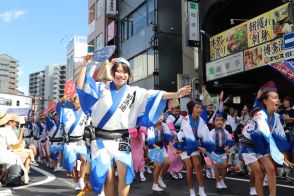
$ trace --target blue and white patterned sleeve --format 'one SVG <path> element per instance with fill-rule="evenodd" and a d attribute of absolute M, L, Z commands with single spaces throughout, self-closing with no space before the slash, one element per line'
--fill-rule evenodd
<path fill-rule="evenodd" d="M 91 116 L 92 111 L 91 107 L 92 108 L 94 104 L 98 101 L 98 98 L 94 97 L 93 95 L 89 94 L 82 90 L 78 88 L 76 90 L 79 97 L 81 107 L 83 111 L 87 116 Z"/>
<path fill-rule="evenodd" d="M 200 120 L 200 121 L 198 129 L 198 136 L 201 140 L 201 147 L 205 148 L 208 152 L 211 152 L 215 150 L 216 146 L 211 134 L 205 122 L 201 119 Z"/>
<path fill-rule="evenodd" d="M 288 151 L 289 147 L 289 145 L 287 141 L 286 135 L 285 134 L 284 129 L 280 120 L 279 116 L 280 116 L 279 114 L 275 114 L 276 124 L 272 132 L 272 136 L 279 150 L 279 151 L 284 152 Z"/>
<path fill-rule="evenodd" d="M 164 91 L 154 90 L 147 90 L 142 88 L 134 87 L 132 88 L 136 88 L 136 94 L 135 105 L 138 106 L 137 111 L 138 115 L 137 120 L 137 126 L 151 127 L 155 124 L 164 111 L 166 106 L 166 100 L 163 100 L 162 97 L 165 92 Z"/>
<path fill-rule="evenodd" d="M 164 134 L 164 142 L 165 140 L 167 144 L 172 141 L 173 141 L 173 136 L 168 126 L 164 123 L 163 122 Z"/>

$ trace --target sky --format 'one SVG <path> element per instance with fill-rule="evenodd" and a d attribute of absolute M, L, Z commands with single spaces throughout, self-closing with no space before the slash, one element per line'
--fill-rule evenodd
<path fill-rule="evenodd" d="M 28 95 L 29 81 L 29 74 L 39 71 L 44 70 L 47 65 L 58 64 L 66 64 L 66 45 L 74 35 L 78 35 L 87 36 L 88 28 L 87 19 L 88 21 L 88 0 L 0 0 L 0 54 L 6 54 L 18 60 L 19 68 L 20 66 L 18 86 L 21 91 Z"/>

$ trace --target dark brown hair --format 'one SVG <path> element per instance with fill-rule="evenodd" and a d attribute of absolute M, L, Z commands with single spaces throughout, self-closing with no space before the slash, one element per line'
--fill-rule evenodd
<path fill-rule="evenodd" d="M 195 105 L 201 105 L 202 106 L 201 100 L 195 99 L 193 100 L 191 100 L 191 101 L 187 103 L 187 107 L 189 115 L 191 115 L 193 111 L 193 109 Z"/>
<path fill-rule="evenodd" d="M 114 78 L 115 74 L 116 70 L 117 71 L 119 65 L 121 64 L 123 69 L 125 73 L 128 73 L 130 79 L 131 75 L 131 72 L 129 66 L 124 63 L 120 62 L 117 62 L 115 63 L 114 64 L 111 68 L 111 74 Z"/>

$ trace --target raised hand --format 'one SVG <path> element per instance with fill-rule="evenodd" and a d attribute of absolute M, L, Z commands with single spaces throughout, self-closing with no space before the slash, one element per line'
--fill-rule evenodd
<path fill-rule="evenodd" d="M 181 88 L 177 91 L 178 97 L 179 98 L 183 97 L 190 94 L 192 90 L 192 89 L 190 85 L 187 85 Z"/>

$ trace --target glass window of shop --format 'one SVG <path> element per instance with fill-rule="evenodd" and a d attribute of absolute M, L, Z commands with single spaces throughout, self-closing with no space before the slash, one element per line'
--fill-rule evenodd
<path fill-rule="evenodd" d="M 102 17 L 103 11 L 103 0 L 98 0 L 97 3 L 97 17 L 98 19 L 101 15 Z"/>
<path fill-rule="evenodd" d="M 96 49 L 99 49 L 103 47 L 104 46 L 103 41 L 103 33 L 102 33 L 98 35 L 96 39 Z"/>

